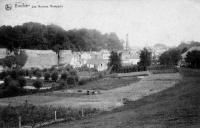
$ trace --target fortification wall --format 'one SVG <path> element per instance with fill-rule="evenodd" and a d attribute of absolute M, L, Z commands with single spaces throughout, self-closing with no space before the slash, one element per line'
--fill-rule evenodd
<path fill-rule="evenodd" d="M 57 65 L 58 61 L 58 57 L 56 53 L 54 51 L 50 50 L 28 50 L 24 49 L 25 53 L 26 51 L 27 57 L 28 55 L 27 61 L 24 67 L 22 68 L 31 68 L 33 67 L 42 69 L 45 68 L 49 68 L 53 66 L 53 65 Z"/>
<path fill-rule="evenodd" d="M 3 48 L 0 48 L 0 59 L 6 57 L 7 53 L 7 49 Z"/>
<path fill-rule="evenodd" d="M 71 61 L 74 55 L 73 54 L 71 51 L 72 50 L 60 50 L 59 54 L 60 56 L 59 60 L 59 64 L 61 64 L 65 65 L 70 64 Z"/>

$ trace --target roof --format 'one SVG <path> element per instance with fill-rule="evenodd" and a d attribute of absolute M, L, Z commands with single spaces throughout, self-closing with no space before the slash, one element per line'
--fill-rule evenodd
<path fill-rule="evenodd" d="M 200 51 L 200 46 L 194 46 L 196 47 L 192 47 L 180 56 L 182 56 L 182 58 L 185 58 L 188 52 L 193 51 L 195 50 Z"/>

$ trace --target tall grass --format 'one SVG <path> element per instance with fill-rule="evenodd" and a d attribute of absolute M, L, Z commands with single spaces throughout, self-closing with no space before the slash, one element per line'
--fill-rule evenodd
<path fill-rule="evenodd" d="M 179 68 L 179 70 L 180 74 L 184 77 L 200 77 L 200 69 L 196 69 L 184 68 Z"/>
<path fill-rule="evenodd" d="M 51 121 L 55 119 L 55 112 L 56 110 L 57 119 L 62 119 L 66 121 L 78 120 L 92 115 L 96 114 L 99 110 L 98 110 L 94 108 L 88 108 L 78 109 L 61 107 L 45 106 L 35 106 L 31 104 L 25 103 L 19 106 L 12 106 L 0 107 L 0 127 L 14 127 L 18 126 L 18 120 L 19 116 L 21 116 L 22 122 L 21 122 L 23 126 L 27 125 L 33 127 L 39 124 L 41 124 L 45 122 Z"/>

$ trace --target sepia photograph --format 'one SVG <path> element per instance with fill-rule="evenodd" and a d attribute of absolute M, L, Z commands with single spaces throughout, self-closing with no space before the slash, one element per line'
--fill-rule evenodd
<path fill-rule="evenodd" d="M 0 0 L 0 128 L 200 128 L 200 0 Z"/>

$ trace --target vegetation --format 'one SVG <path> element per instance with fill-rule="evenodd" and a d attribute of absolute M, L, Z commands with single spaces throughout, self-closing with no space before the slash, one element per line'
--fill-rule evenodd
<path fill-rule="evenodd" d="M 169 49 L 169 50 L 161 54 L 159 58 L 159 61 L 161 65 L 177 65 L 181 58 L 181 51 L 179 49 L 175 48 L 171 49 Z"/>
<path fill-rule="evenodd" d="M 196 68 L 200 69 L 200 51 L 194 50 L 193 51 L 189 51 L 186 56 L 185 60 L 187 64 L 188 67 L 192 68 Z"/>
<path fill-rule="evenodd" d="M 140 62 L 137 64 L 140 66 L 142 66 L 146 68 L 146 67 L 151 65 L 152 55 L 151 51 L 146 48 L 142 49 L 144 50 L 141 50 L 139 57 L 140 57 Z"/>
<path fill-rule="evenodd" d="M 22 25 L 18 25 L 13 27 L 11 26 L 5 26 L 5 25 L 0 27 L 0 43 L 1 41 L 0 47 L 7 48 L 12 51 L 12 50 L 20 48 L 25 49 L 41 49 L 45 50 L 47 49 L 51 49 L 57 52 L 62 49 L 70 49 L 74 51 L 87 51 L 91 50 L 96 51 L 103 49 L 116 50 L 123 49 L 122 44 L 121 42 L 115 33 L 105 34 L 103 34 L 96 30 L 83 29 L 75 30 L 77 29 L 66 31 L 60 27 L 55 25 L 44 25 L 39 23 L 27 22 L 29 23 L 25 23 Z"/>
<path fill-rule="evenodd" d="M 37 125 L 37 124 L 41 124 L 45 122 L 51 121 L 55 119 L 55 115 L 54 114 L 56 110 L 57 114 L 57 119 L 63 119 L 68 122 L 69 121 L 78 120 L 95 114 L 99 111 L 96 109 L 88 108 L 84 108 L 82 114 L 81 110 L 77 109 L 67 108 L 58 107 L 42 106 L 35 106 L 31 104 L 25 103 L 19 106 L 12 106 L 0 107 L 0 127 L 17 127 L 18 125 L 18 119 L 20 115 L 21 117 L 22 122 L 22 126 L 28 125 L 33 127 Z M 82 115 L 83 113 L 84 117 Z"/>
<path fill-rule="evenodd" d="M 43 85 L 43 84 L 40 80 L 36 80 L 33 84 L 34 87 L 38 89 L 40 89 Z"/>
<path fill-rule="evenodd" d="M 23 51 L 18 51 L 20 52 L 16 51 L 18 52 L 14 52 L 14 55 L 11 55 L 7 56 L 1 60 L 1 65 L 5 66 L 3 67 L 14 68 L 22 68 L 25 64 L 27 60 L 27 56 L 25 52 Z"/>
<path fill-rule="evenodd" d="M 108 67 L 113 68 L 111 70 L 112 72 L 116 72 L 117 70 L 121 68 L 121 54 L 120 54 L 116 52 L 112 51 L 110 56 L 109 59 Z"/>

